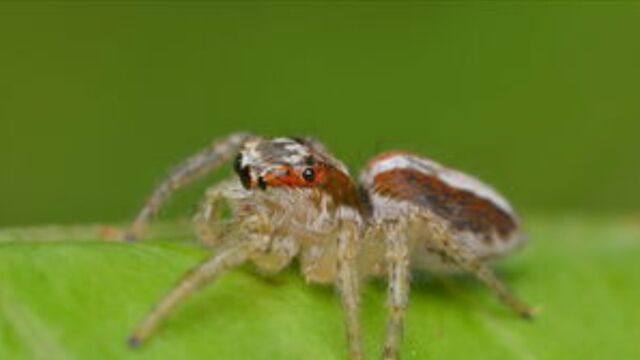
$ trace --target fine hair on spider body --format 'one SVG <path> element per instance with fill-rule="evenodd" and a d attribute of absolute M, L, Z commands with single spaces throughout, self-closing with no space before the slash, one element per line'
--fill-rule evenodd
<path fill-rule="evenodd" d="M 301 274 L 310 282 L 332 284 L 338 289 L 344 311 L 349 359 L 363 359 L 359 316 L 359 287 L 362 280 L 371 276 L 386 276 L 388 280 L 388 321 L 382 349 L 382 359 L 397 359 L 409 294 L 411 269 L 424 269 L 432 271 L 464 271 L 474 275 L 498 296 L 501 301 L 523 317 L 531 317 L 532 310 L 510 293 L 489 267 L 487 261 L 503 256 L 523 243 L 518 218 L 509 203 L 491 187 L 470 176 L 423 157 L 403 152 L 385 153 L 372 159 L 362 173 L 359 182 L 352 180 L 345 165 L 329 153 L 321 143 L 311 138 L 266 138 L 245 133 L 235 133 L 214 143 L 177 166 L 156 188 L 124 236 L 130 242 L 141 237 L 147 225 L 172 193 L 232 159 L 235 175 L 212 186 L 207 192 L 195 221 L 196 230 L 201 241 L 213 248 L 213 254 L 187 273 L 137 326 L 130 338 L 130 344 L 135 346 L 145 341 L 163 319 L 184 299 L 225 272 L 245 262 L 251 262 L 264 272 L 279 272 L 295 258 L 299 259 Z M 221 209 L 226 206 L 230 209 L 231 217 L 223 217 Z"/>

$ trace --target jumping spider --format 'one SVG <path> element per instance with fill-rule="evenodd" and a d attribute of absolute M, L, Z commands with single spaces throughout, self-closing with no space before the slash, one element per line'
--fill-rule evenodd
<path fill-rule="evenodd" d="M 382 354 L 383 359 L 396 359 L 409 295 L 411 268 L 445 272 L 460 270 L 471 273 L 495 293 L 501 301 L 523 317 L 531 317 L 532 310 L 512 295 L 487 265 L 488 261 L 504 255 L 522 243 L 517 216 L 508 202 L 489 186 L 466 174 L 443 166 L 429 159 L 404 152 L 389 152 L 373 158 L 362 173 L 359 184 L 352 180 L 345 165 L 330 154 L 320 142 L 310 138 L 267 138 L 236 132 L 182 162 L 154 191 L 125 235 L 128 240 L 140 238 L 147 224 L 172 192 L 213 170 L 236 155 L 234 165 L 236 176 L 215 185 L 208 190 L 200 212 L 196 217 L 196 227 L 201 241 L 214 247 L 213 255 L 188 272 L 139 324 L 130 339 L 130 345 L 142 343 L 179 302 L 226 271 L 245 262 L 253 262 L 259 269 L 270 272 L 280 271 L 297 256 L 304 277 L 311 282 L 336 284 L 345 313 L 349 358 L 362 359 L 359 319 L 359 282 L 366 277 L 386 275 L 388 280 L 388 320 Z M 230 218 L 221 217 L 221 208 L 225 203 L 231 210 Z"/>

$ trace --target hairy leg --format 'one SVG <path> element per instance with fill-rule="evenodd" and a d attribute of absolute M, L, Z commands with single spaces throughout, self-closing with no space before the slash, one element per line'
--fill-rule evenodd
<path fill-rule="evenodd" d="M 410 288 L 410 263 L 406 232 L 400 231 L 392 230 L 387 233 L 387 250 L 386 255 L 388 278 L 388 285 L 387 304 L 389 311 L 382 358 L 386 360 L 396 359 L 403 332 L 404 319 L 408 303 Z"/>
<path fill-rule="evenodd" d="M 488 265 L 478 258 L 468 249 L 451 238 L 451 237 L 444 227 L 435 223 L 431 223 L 429 231 L 428 243 L 430 247 L 446 256 L 450 260 L 463 270 L 473 274 L 483 283 L 507 306 L 524 318 L 530 318 L 535 314 L 535 310 L 527 305 L 516 297 L 497 276 Z"/>
<path fill-rule="evenodd" d="M 246 261 L 252 251 L 253 251 L 249 243 L 237 243 L 236 245 L 221 249 L 217 254 L 210 258 L 205 260 L 188 272 L 136 327 L 129 339 L 130 346 L 137 346 L 147 339 L 156 328 L 161 321 L 170 314 L 173 308 L 190 295 L 226 271 Z"/>
<path fill-rule="evenodd" d="M 147 224 L 156 214 L 159 209 L 170 196 L 175 191 L 212 171 L 233 156 L 234 154 L 251 135 L 246 133 L 235 133 L 223 139 L 215 142 L 210 146 L 204 149 L 188 158 L 171 170 L 167 178 L 160 183 L 154 190 L 130 227 L 125 235 L 125 240 L 135 240 L 141 236 Z"/>
<path fill-rule="evenodd" d="M 359 319 L 359 276 L 356 270 L 356 257 L 358 254 L 358 239 L 359 234 L 358 230 L 354 224 L 345 224 L 344 229 L 339 235 L 338 241 L 337 258 L 337 272 L 336 285 L 340 293 L 342 305 L 345 313 L 345 318 L 349 351 L 349 358 L 353 360 L 358 360 L 362 359 L 361 333 Z"/>
<path fill-rule="evenodd" d="M 229 201 L 227 205 L 231 206 L 234 199 L 229 196 L 234 189 L 234 185 L 238 181 L 234 178 L 230 178 L 219 183 L 207 190 L 204 200 L 200 207 L 200 209 L 194 219 L 196 232 L 200 241 L 206 245 L 212 246 L 219 245 L 224 235 L 225 230 L 223 225 L 224 221 L 221 209 L 225 201 Z"/>

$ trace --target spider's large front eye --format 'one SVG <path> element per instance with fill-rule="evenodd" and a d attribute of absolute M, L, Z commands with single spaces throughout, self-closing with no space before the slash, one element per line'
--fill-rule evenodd
<path fill-rule="evenodd" d="M 307 168 L 303 171 L 302 176 L 307 182 L 313 182 L 315 178 L 316 175 L 314 169 L 310 168 Z"/>
<path fill-rule="evenodd" d="M 242 154 L 239 153 L 235 158 L 233 163 L 233 167 L 236 172 L 236 173 L 240 173 L 242 169 Z"/>
<path fill-rule="evenodd" d="M 249 167 L 247 166 L 242 167 L 242 154 L 238 154 L 234 162 L 234 169 L 235 171 L 239 177 L 242 184 L 245 189 L 249 189 L 251 184 L 251 177 Z"/>

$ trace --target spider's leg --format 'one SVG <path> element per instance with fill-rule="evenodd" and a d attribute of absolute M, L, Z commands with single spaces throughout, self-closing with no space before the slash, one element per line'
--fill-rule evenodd
<path fill-rule="evenodd" d="M 410 289 L 410 265 L 408 244 L 406 233 L 402 231 L 392 231 L 387 233 L 387 248 L 386 255 L 388 278 L 388 285 L 387 304 L 389 311 L 382 358 L 386 360 L 396 359 L 399 345 L 402 338 L 405 314 L 407 309 Z"/>
<path fill-rule="evenodd" d="M 212 171 L 233 156 L 234 154 L 251 135 L 246 133 L 235 133 L 223 139 L 216 141 L 211 145 L 186 159 L 170 171 L 169 175 L 156 187 L 137 216 L 125 235 L 125 239 L 130 240 L 135 240 L 141 236 L 147 224 L 155 215 L 159 209 L 172 193 L 188 184 Z"/>
<path fill-rule="evenodd" d="M 356 257 L 358 253 L 358 240 L 359 233 L 354 224 L 345 224 L 338 238 L 337 259 L 337 272 L 336 285 L 340 294 L 343 309 L 345 313 L 345 319 L 349 352 L 349 358 L 352 360 L 358 360 L 362 359 L 361 333 L 359 319 L 359 302 L 360 298 L 359 287 L 359 275 L 356 269 Z"/>
<path fill-rule="evenodd" d="M 457 266 L 464 271 L 471 273 L 486 286 L 507 306 L 524 318 L 531 318 L 535 313 L 535 309 L 527 305 L 515 296 L 497 276 L 489 266 L 475 255 L 467 248 L 462 244 L 454 240 L 444 228 L 434 223 L 431 223 L 429 232 L 430 236 L 426 238 L 429 246 L 442 253 Z"/>
<path fill-rule="evenodd" d="M 194 219 L 196 232 L 200 241 L 206 245 L 218 245 L 224 236 L 223 215 L 220 211 L 225 200 L 229 200 L 229 195 L 233 190 L 233 185 L 238 181 L 234 178 L 230 178 L 217 183 L 206 191 L 205 198 L 201 205 L 199 210 Z"/>
<path fill-rule="evenodd" d="M 253 250 L 251 242 L 239 242 L 234 245 L 222 249 L 213 256 L 205 260 L 187 273 L 183 277 L 161 300 L 154 308 L 136 327 L 129 339 L 130 346 L 137 346 L 146 340 L 164 318 L 168 316 L 175 307 L 178 304 L 190 295 L 226 271 L 241 264 L 247 260 Z"/>

